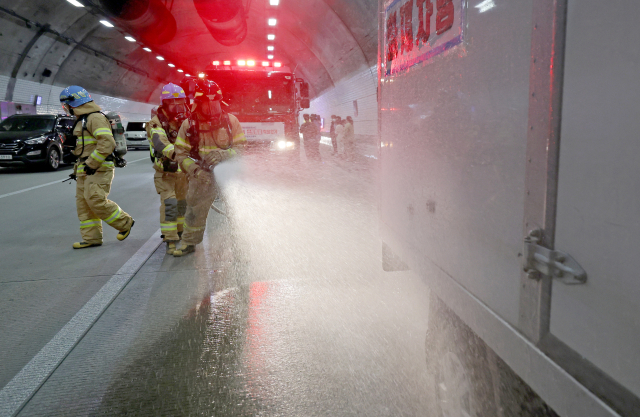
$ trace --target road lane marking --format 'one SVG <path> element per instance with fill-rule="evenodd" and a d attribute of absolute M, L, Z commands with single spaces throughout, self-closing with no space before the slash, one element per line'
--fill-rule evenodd
<path fill-rule="evenodd" d="M 30 361 L 0 392 L 0 417 L 8 417 L 17 415 L 26 404 L 46 381 L 90 329 L 143 265 L 161 244 L 159 228 L 149 239 L 105 284 L 74 316 Z"/>
<path fill-rule="evenodd" d="M 59 183 L 66 180 L 67 179 L 61 179 L 63 180 L 58 180 L 43 184 L 37 186 L 31 187 L 25 189 L 12 192 L 0 195 L 0 199 L 3 198 L 14 195 L 29 191 L 47 186 Z M 129 164 L 144 160 L 149 158 L 147 157 L 144 158 L 138 159 L 130 162 L 126 162 Z"/>

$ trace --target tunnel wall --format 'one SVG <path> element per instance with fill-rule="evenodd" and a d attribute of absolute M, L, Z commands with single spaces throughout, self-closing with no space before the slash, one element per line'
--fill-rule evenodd
<path fill-rule="evenodd" d="M 325 126 L 324 130 L 329 131 L 331 121 L 330 116 L 334 114 L 344 119 L 348 116 L 353 117 L 358 152 L 365 155 L 377 155 L 378 122 L 377 89 L 377 70 L 374 66 L 358 72 L 337 82 L 334 87 L 312 100 L 310 108 L 303 113 L 318 114 L 325 119 Z M 354 101 L 357 101 L 358 115 L 355 114 Z"/>
<path fill-rule="evenodd" d="M 42 105 L 37 106 L 37 114 L 57 114 L 63 112 L 59 100 L 59 95 L 63 89 L 63 87 L 48 85 L 21 79 L 17 79 L 13 98 L 13 102 L 21 104 L 33 104 L 34 97 L 38 95 L 42 97 Z M 146 121 L 150 119 L 150 112 L 153 105 L 145 103 L 93 93 L 89 91 L 95 102 L 106 112 L 111 111 L 115 111 L 119 113 L 125 126 L 130 121 Z M 4 97 L 10 77 L 0 75 L 0 97 Z"/>

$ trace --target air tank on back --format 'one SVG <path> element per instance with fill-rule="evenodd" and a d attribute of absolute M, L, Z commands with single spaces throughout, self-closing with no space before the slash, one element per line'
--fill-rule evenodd
<path fill-rule="evenodd" d="M 172 40 L 176 33 L 177 28 L 176 21 L 172 14 L 160 0 L 99 0 L 102 5 L 118 22 L 122 26 L 126 27 L 134 34 L 147 44 L 156 45 L 164 44 Z"/>
<path fill-rule="evenodd" d="M 246 14 L 241 0 L 194 0 L 194 4 L 199 15 L 215 40 L 225 46 L 232 46 L 240 44 L 246 38 L 247 30 Z"/>

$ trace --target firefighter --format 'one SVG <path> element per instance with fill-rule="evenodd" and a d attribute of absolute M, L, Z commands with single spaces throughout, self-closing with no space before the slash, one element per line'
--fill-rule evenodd
<path fill-rule="evenodd" d="M 182 234 L 186 209 L 187 179 L 175 159 L 175 151 L 174 144 L 181 125 L 188 115 L 188 100 L 183 89 L 176 84 L 170 83 L 162 87 L 161 96 L 162 104 L 159 108 L 152 110 L 152 119 L 146 126 L 147 136 L 150 146 L 155 171 L 154 178 L 154 183 L 161 200 L 160 211 L 160 225 L 163 239 L 166 243 L 166 254 L 173 254 Z"/>
<path fill-rule="evenodd" d="M 236 117 L 223 111 L 222 106 L 227 104 L 222 101 L 222 92 L 215 82 L 208 80 L 188 80 L 184 87 L 190 97 L 195 97 L 190 118 L 184 121 L 180 129 L 175 143 L 176 159 L 189 179 L 184 230 L 179 248 L 172 254 L 177 257 L 196 251 L 194 246 L 202 242 L 209 210 L 217 194 L 217 190 L 212 169 L 219 163 L 236 155 L 238 150 L 247 140 Z"/>
<path fill-rule="evenodd" d="M 75 164 L 72 178 L 77 179 L 76 194 L 76 204 L 78 217 L 80 221 L 81 242 L 74 242 L 73 249 L 79 249 L 101 245 L 103 240 L 102 231 L 102 220 L 119 231 L 116 238 L 122 241 L 128 237 L 134 224 L 134 219 L 120 208 L 117 204 L 107 198 L 109 194 L 114 175 L 114 158 L 112 154 L 116 146 L 109 121 L 85 89 L 78 86 L 69 86 L 60 93 L 60 101 L 66 112 L 76 117 L 76 121 L 73 131 L 73 135 L 76 140 L 76 146 L 72 152 L 78 159 Z"/>

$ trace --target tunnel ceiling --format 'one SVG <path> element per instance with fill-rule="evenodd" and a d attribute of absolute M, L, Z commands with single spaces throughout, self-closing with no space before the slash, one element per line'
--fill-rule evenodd
<path fill-rule="evenodd" d="M 156 103 L 161 83 L 181 80 L 179 69 L 191 74 L 211 67 L 214 60 L 255 59 L 258 63 L 268 58 L 267 45 L 274 45 L 272 62 L 280 62 L 295 70 L 297 75 L 309 81 L 312 96 L 317 96 L 340 80 L 377 62 L 377 2 L 365 0 L 280 0 L 276 7 L 267 0 L 77 0 L 86 7 L 76 7 L 65 0 L 0 0 L 0 50 L 5 59 L 0 60 L 0 74 L 16 78 L 56 85 L 79 84 L 94 92 Z M 105 18 L 116 26 L 110 29 L 99 22 Z M 270 18 L 278 20 L 274 27 L 267 25 Z M 126 41 L 125 34 L 135 38 L 136 42 Z M 267 40 L 267 34 L 275 34 L 275 41 Z M 149 47 L 153 52 L 146 52 L 142 47 Z M 164 61 L 157 60 L 157 56 L 165 57 Z"/>

